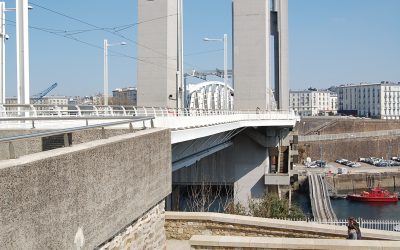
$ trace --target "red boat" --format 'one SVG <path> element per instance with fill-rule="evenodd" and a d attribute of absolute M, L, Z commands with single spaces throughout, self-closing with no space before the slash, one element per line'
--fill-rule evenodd
<path fill-rule="evenodd" d="M 355 201 L 376 202 L 396 202 L 398 201 L 398 197 L 397 193 L 394 193 L 390 194 L 389 191 L 380 188 L 379 184 L 378 186 L 372 189 L 368 192 L 364 191 L 359 194 L 357 194 L 347 195 L 347 199 Z"/>

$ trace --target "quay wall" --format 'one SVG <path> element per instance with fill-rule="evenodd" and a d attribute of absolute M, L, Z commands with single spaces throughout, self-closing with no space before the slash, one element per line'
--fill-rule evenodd
<path fill-rule="evenodd" d="M 133 234 L 138 243 L 156 242 L 154 249 L 164 249 L 165 243 L 163 220 L 163 211 L 159 206 L 171 191 L 171 158 L 170 131 L 166 129 L 149 129 L 85 143 L 24 156 L 17 159 L 0 161 L 0 249 L 94 249 L 118 238 L 119 233 L 137 228 Z M 146 235 L 140 236 L 137 232 L 145 228 Z M 133 239 L 122 242 L 128 245 Z"/>
<path fill-rule="evenodd" d="M 299 135 L 303 135 L 308 132 L 314 131 L 318 134 L 331 134 L 344 133 L 367 132 L 383 130 L 389 130 L 400 129 L 400 124 L 398 120 L 363 119 L 356 118 L 338 117 L 303 117 L 300 122 L 296 123 L 296 130 L 298 131 Z"/>
<path fill-rule="evenodd" d="M 299 156 L 299 163 L 309 157 L 313 160 L 320 159 L 327 161 L 333 161 L 337 159 L 344 158 L 354 161 L 356 161 L 360 158 L 373 156 L 387 159 L 393 156 L 398 156 L 400 153 L 400 122 L 393 120 L 365 119 L 341 117 L 304 117 L 297 123 L 295 128 L 298 132 L 299 136 L 299 142 L 298 146 Z"/>
<path fill-rule="evenodd" d="M 378 185 L 379 182 L 382 187 L 387 188 L 391 188 L 395 187 L 398 192 L 400 189 L 400 172 L 385 172 L 383 173 L 356 173 L 340 175 L 328 176 L 325 177 L 326 181 L 334 187 L 338 192 L 349 191 L 355 189 L 364 189 L 364 190 L 368 188 L 368 183 L 371 183 L 373 185 Z"/>
<path fill-rule="evenodd" d="M 312 160 L 321 159 L 328 161 L 334 161 L 343 158 L 354 161 L 358 161 L 360 158 L 375 157 L 387 159 L 393 156 L 399 155 L 400 151 L 400 136 L 382 136 L 380 137 L 374 137 L 354 138 L 331 140 L 307 141 L 303 141 L 299 142 L 298 151 L 299 149 L 299 159 L 303 160 L 307 157 L 311 157 Z"/>

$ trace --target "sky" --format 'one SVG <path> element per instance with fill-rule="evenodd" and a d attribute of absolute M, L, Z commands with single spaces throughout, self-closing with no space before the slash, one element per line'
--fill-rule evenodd
<path fill-rule="evenodd" d="M 330 86 L 349 83 L 391 81 L 400 82 L 400 6 L 400 0 L 289 0 L 289 85 L 291 89 L 298 90 L 310 87 L 326 88 Z M 93 95 L 103 91 L 103 40 L 107 39 L 111 43 L 127 42 L 127 46 L 113 46 L 109 49 L 118 53 L 109 57 L 109 79 L 110 91 L 116 88 L 136 85 L 136 64 L 137 0 L 106 1 L 102 0 L 70 0 L 66 1 L 44 0 L 31 0 L 30 5 L 34 8 L 29 12 L 30 66 L 30 90 L 32 95 L 37 94 L 56 82 L 59 86 L 50 95 Z M 231 59 L 232 26 L 231 21 L 231 0 L 184 0 L 184 37 L 185 71 L 223 68 L 223 44 L 218 42 L 204 42 L 203 37 L 222 38 L 224 33 L 228 34 L 229 47 L 228 60 L 230 69 L 232 64 Z M 6 96 L 16 96 L 15 12 L 9 11 L 6 15 L 6 32 L 10 37 L 6 44 Z M 15 7 L 15 0 L 5 0 L 7 9 Z"/>

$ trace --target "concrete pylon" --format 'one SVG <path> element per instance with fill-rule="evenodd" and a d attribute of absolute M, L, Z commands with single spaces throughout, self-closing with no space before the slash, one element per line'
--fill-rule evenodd
<path fill-rule="evenodd" d="M 138 32 L 138 45 L 137 82 L 138 96 L 137 98 L 138 106 L 163 107 L 176 108 L 182 105 L 181 99 L 183 90 L 182 85 L 182 80 L 179 74 L 179 65 L 182 65 L 178 61 L 178 30 L 180 26 L 181 9 L 180 0 L 138 0 Z"/>
<path fill-rule="evenodd" d="M 270 95 L 271 89 L 275 89 L 275 100 L 279 110 L 289 110 L 288 71 L 288 0 L 255 0 L 233 0 L 233 71 L 235 90 L 235 110 L 270 110 L 273 106 L 273 99 Z M 274 49 L 274 77 L 275 81 L 272 88 L 271 80 L 271 72 L 270 57 L 272 44 Z M 274 36 L 274 42 L 271 44 L 271 39 L 270 35 Z"/>
<path fill-rule="evenodd" d="M 269 61 L 270 53 L 269 49 L 270 43 L 269 35 L 270 33 L 270 8 L 268 0 L 233 0 L 233 71 L 235 91 L 235 110 L 255 110 L 258 108 L 264 110 L 270 107 L 269 89 L 270 81 L 270 65 Z"/>

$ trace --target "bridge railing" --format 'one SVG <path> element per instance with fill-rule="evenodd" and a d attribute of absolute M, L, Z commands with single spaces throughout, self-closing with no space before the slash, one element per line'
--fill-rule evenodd
<path fill-rule="evenodd" d="M 0 107 L 0 117 L 16 117 L 27 116 L 34 117 L 75 116 L 94 116 L 98 117 L 107 116 L 150 116 L 161 117 L 192 116 L 237 115 L 237 114 L 256 115 L 259 117 L 263 116 L 272 118 L 277 115 L 286 115 L 291 118 L 295 117 L 294 111 L 286 111 L 274 110 L 270 111 L 266 110 L 245 110 L 241 111 L 227 110 L 193 109 L 180 109 L 161 107 L 150 107 L 128 106 L 110 105 L 106 106 L 102 105 L 32 105 L 6 104 L 2 104 Z"/>
<path fill-rule="evenodd" d="M 6 104 L 0 106 L 0 124 L 4 127 L 17 127 L 26 128 L 26 124 L 19 124 L 20 121 L 27 120 L 31 121 L 32 128 L 42 126 L 51 126 L 57 120 L 65 120 L 60 124 L 56 124 L 57 127 L 62 127 L 75 126 L 78 122 L 73 120 L 85 119 L 88 126 L 89 120 L 94 120 L 90 123 L 97 123 L 104 119 L 121 119 L 135 117 L 154 117 L 154 125 L 157 127 L 167 127 L 173 129 L 191 128 L 194 127 L 215 125 L 219 124 L 244 121 L 271 120 L 285 120 L 292 123 L 299 118 L 291 111 L 281 111 L 275 110 L 271 111 L 253 110 L 242 111 L 224 110 L 188 109 L 177 109 L 161 107 L 114 106 L 88 105 L 20 105 Z"/>

